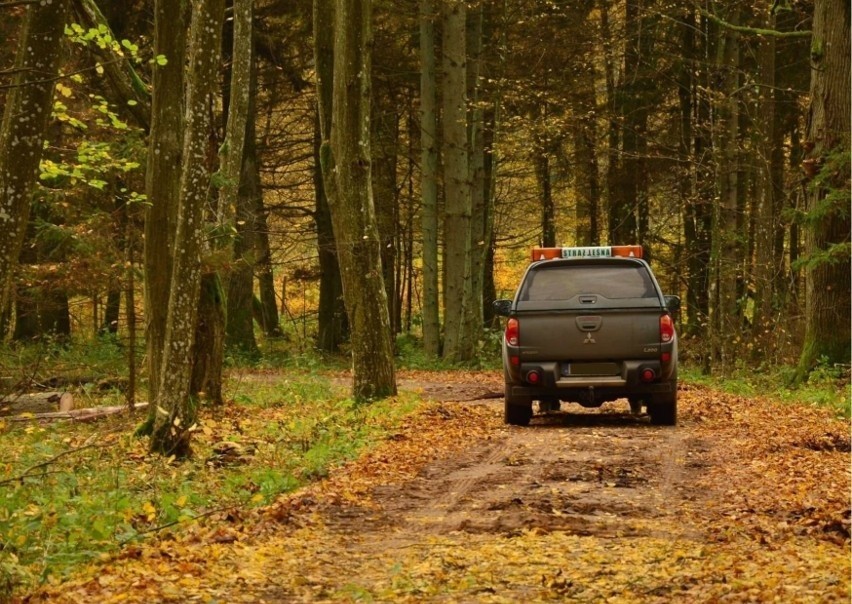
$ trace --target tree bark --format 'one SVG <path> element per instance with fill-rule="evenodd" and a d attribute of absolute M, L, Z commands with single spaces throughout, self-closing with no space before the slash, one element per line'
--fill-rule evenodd
<path fill-rule="evenodd" d="M 154 452 L 182 457 L 190 454 L 190 438 L 197 414 L 197 402 L 190 389 L 195 332 L 202 273 L 201 266 L 203 209 L 207 200 L 210 174 L 207 159 L 208 136 L 210 129 L 210 112 L 219 66 L 225 0 L 202 0 L 193 6 L 190 30 L 189 65 L 187 72 L 187 119 L 184 135 L 183 158 L 176 232 L 174 240 L 174 266 L 170 286 L 164 350 L 160 375 L 160 384 L 150 448 Z"/>
<path fill-rule="evenodd" d="M 420 0 L 420 47 L 421 69 L 420 83 L 421 141 L 421 177 L 423 294 L 422 301 L 423 346 L 427 355 L 437 357 L 440 353 L 438 242 L 438 187 L 437 182 L 438 160 L 437 90 L 435 48 L 435 25 L 436 11 L 433 0 Z"/>
<path fill-rule="evenodd" d="M 445 200 L 444 231 L 444 270 L 445 274 L 444 293 L 444 335 L 443 358 L 451 362 L 463 362 L 472 359 L 472 351 L 468 346 L 469 336 L 465 331 L 466 306 L 471 303 L 470 290 L 471 252 L 470 248 L 471 218 L 471 189 L 469 177 L 469 155 L 467 141 L 466 73 L 467 69 L 466 42 L 466 3 L 461 0 L 444 0 L 442 41 L 443 59 L 442 93 L 443 119 L 443 165 Z"/>
<path fill-rule="evenodd" d="M 146 181 L 147 206 L 145 214 L 144 251 L 146 340 L 146 355 L 148 378 L 148 399 L 153 403 L 159 401 L 160 373 L 165 342 L 166 322 L 173 260 L 172 256 L 179 194 L 183 147 L 182 134 L 184 127 L 184 82 L 186 47 L 187 12 L 181 3 L 165 0 L 157 0 L 155 4 L 155 31 L 154 52 L 165 56 L 168 62 L 164 65 L 154 65 L 153 72 L 152 115 L 147 158 Z M 153 423 L 157 405 L 152 404 L 149 409 L 149 430 Z"/>
<path fill-rule="evenodd" d="M 336 0 L 334 7 L 333 83 L 330 113 L 324 105 L 329 100 L 320 95 L 321 128 L 331 136 L 322 145 L 321 160 L 339 258 L 345 304 L 352 332 L 353 396 L 359 403 L 396 394 L 396 387 L 388 303 L 381 265 L 380 242 L 372 195 L 369 115 L 372 33 L 370 0 Z M 315 0 L 315 28 L 330 23 L 332 7 L 326 0 Z M 323 120 L 331 113 L 330 130 Z"/>
<path fill-rule="evenodd" d="M 318 255 L 320 270 L 317 349 L 330 353 L 337 353 L 349 330 L 343 300 L 343 292 L 331 217 L 320 161 L 320 153 L 322 141 L 318 117 L 316 118 L 314 132 L 314 170 L 313 177 L 315 188 L 315 210 L 314 217 L 317 233 Z M 330 75 L 322 80 L 330 84 L 332 80 Z"/>
<path fill-rule="evenodd" d="M 575 244 L 580 245 L 598 245 L 600 241 L 598 218 L 600 202 L 600 186 L 597 153 L 598 140 L 596 122 L 595 64 L 591 57 L 582 57 L 576 70 L 577 82 L 573 97 L 574 120 L 572 126 L 573 136 L 574 188 L 576 200 Z M 591 46 L 591 35 L 586 32 L 593 31 L 589 22 L 589 14 L 594 7 L 592 1 L 581 3 L 581 11 L 577 10 L 576 17 L 578 22 L 577 35 L 581 35 L 586 45 Z"/>
<path fill-rule="evenodd" d="M 396 311 L 398 304 L 396 297 L 396 271 L 397 255 L 396 242 L 399 226 L 399 203 L 397 190 L 397 164 L 398 148 L 400 139 L 398 106 L 399 100 L 392 85 L 384 81 L 386 85 L 378 89 L 373 88 L 371 117 L 370 121 L 372 161 L 371 174 L 378 229 L 380 238 L 383 275 L 389 306 L 390 319 L 393 333 L 399 332 L 399 318 Z"/>
<path fill-rule="evenodd" d="M 253 277 L 256 222 L 254 216 L 254 196 L 259 194 L 258 183 L 254 182 L 256 171 L 255 163 L 256 75 L 254 61 L 252 0 L 234 0 L 234 22 L 230 93 L 226 138 L 220 151 L 220 170 L 225 181 L 220 193 L 220 223 L 233 222 L 235 237 L 233 244 L 233 269 L 227 283 L 225 345 L 227 349 L 255 359 L 259 354 L 253 327 Z"/>
<path fill-rule="evenodd" d="M 752 322 L 752 356 L 757 359 L 764 358 L 770 351 L 773 330 L 772 325 L 778 319 L 774 315 L 778 279 L 775 240 L 779 219 L 778 210 L 777 169 L 779 156 L 783 151 L 783 142 L 776 133 L 777 124 L 776 113 L 776 37 L 759 40 L 758 67 L 761 86 L 758 91 L 759 97 L 755 133 L 755 148 L 759 155 L 756 162 L 757 180 L 754 220 L 754 264 L 750 278 L 753 285 L 748 289 L 754 293 L 754 312 Z M 774 30 L 776 26 L 774 13 L 770 13 L 766 27 Z"/>
<path fill-rule="evenodd" d="M 260 157 L 255 157 L 255 180 L 258 184 L 258 194 L 254 196 L 254 214 L 257 226 L 256 235 L 257 254 L 258 258 L 255 267 L 255 277 L 257 278 L 261 311 L 261 326 L 266 338 L 278 338 L 284 336 L 280 324 L 275 286 L 271 249 L 269 241 L 268 212 L 264 204 L 262 187 L 260 185 Z"/>
<path fill-rule="evenodd" d="M 722 83 L 722 98 L 717 109 L 717 120 L 714 144 L 717 159 L 716 182 L 719 201 L 715 209 L 713 232 L 713 266 L 715 291 L 711 306 L 711 339 L 713 361 L 718 361 L 723 369 L 732 365 L 738 357 L 735 341 L 741 334 L 740 307 L 738 303 L 738 284 L 740 263 L 743 257 L 742 248 L 739 210 L 742 205 L 741 195 L 743 191 L 740 151 L 740 117 L 739 78 L 741 56 L 739 34 L 728 27 L 723 32 L 717 55 L 717 65 Z M 739 8 L 734 8 L 727 21 L 734 24 L 739 24 Z"/>
<path fill-rule="evenodd" d="M 318 349 L 328 352 L 337 352 L 346 337 L 348 326 L 343 299 L 343 288 L 332 221 L 329 196 L 334 194 L 334 185 L 326 180 L 321 155 L 322 145 L 329 140 L 332 120 L 332 106 L 334 74 L 334 9 L 332 0 L 318 0 L 314 5 L 314 37 L 318 100 L 314 144 L 315 222 L 317 230 L 318 252 L 321 273 L 318 324 Z"/>
<path fill-rule="evenodd" d="M 0 240 L 0 315 L 4 314 L 10 302 L 13 275 L 21 249 L 29 218 L 31 196 L 39 168 L 47 124 L 51 114 L 54 86 L 61 59 L 62 38 L 68 6 L 67 0 L 51 0 L 31 4 L 27 9 L 16 57 L 12 86 L 6 96 L 0 132 Z"/>
<path fill-rule="evenodd" d="M 556 241 L 555 206 L 552 193 L 551 172 L 549 152 L 547 143 L 539 140 L 536 144 L 533 159 L 533 164 L 541 206 L 541 235 L 540 242 L 543 247 L 556 247 Z M 547 110 L 545 105 L 543 120 L 547 121 Z"/>
<path fill-rule="evenodd" d="M 490 236 L 488 219 L 490 198 L 487 194 L 485 176 L 485 153 L 484 112 L 482 106 L 485 101 L 481 77 L 483 61 L 483 38 L 486 26 L 484 8 L 482 4 L 468 12 L 467 33 L 468 66 L 467 73 L 469 174 L 469 181 L 471 201 L 470 242 L 470 302 L 466 305 L 465 347 L 469 359 L 474 357 L 483 332 L 484 322 L 483 307 L 484 275 L 487 252 L 490 246 Z"/>
<path fill-rule="evenodd" d="M 810 95 L 811 100 L 807 136 L 808 146 L 811 150 L 805 162 L 820 169 L 809 186 L 807 226 L 807 319 L 805 340 L 799 362 L 799 377 L 803 378 L 819 363 L 850 363 L 850 214 L 849 210 L 850 180 L 850 4 L 844 0 L 815 0 L 811 59 L 812 65 Z"/>

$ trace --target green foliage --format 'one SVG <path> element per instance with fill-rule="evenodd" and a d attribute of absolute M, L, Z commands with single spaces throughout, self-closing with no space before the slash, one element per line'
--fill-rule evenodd
<path fill-rule="evenodd" d="M 818 172 L 809 185 L 811 203 L 807 210 L 796 215 L 796 219 L 808 228 L 818 228 L 818 225 L 834 220 L 848 220 L 849 216 L 850 183 L 849 179 L 850 163 L 849 148 L 839 145 L 825 155 Z M 844 241 L 828 242 L 825 248 L 812 250 L 794 264 L 794 268 L 812 270 L 821 265 L 848 262 L 852 247 L 848 238 Z"/>
<path fill-rule="evenodd" d="M 194 458 L 179 464 L 148 453 L 146 440 L 135 437 L 131 431 L 138 418 L 109 418 L 95 424 L 26 424 L 0 420 L 0 447 L 4 452 L 0 473 L 0 594 L 68 574 L 74 567 L 99 558 L 155 532 L 174 531 L 217 510 L 257 506 L 272 502 L 276 497 L 328 473 L 329 468 L 354 457 L 396 427 L 402 418 L 416 409 L 420 401 L 411 395 L 360 406 L 347 397 L 346 388 L 315 372 L 291 371 L 284 374 L 235 374 L 228 384 L 230 401 L 224 409 L 203 411 L 193 440 Z M 110 364 L 114 357 L 103 345 L 83 355 L 91 361 Z M 66 357 L 63 351 L 51 352 L 52 363 Z M 222 442 L 234 447 L 222 454 Z"/>
<path fill-rule="evenodd" d="M 429 355 L 424 351 L 421 338 L 411 333 L 397 334 L 395 345 L 397 363 L 401 368 L 417 370 L 429 370 L 436 371 L 452 369 L 458 369 L 460 365 L 447 361 L 441 357 L 436 358 Z M 502 330 L 483 330 L 478 341 L 476 355 L 470 362 L 463 365 L 468 368 L 491 369 L 499 368 L 502 364 L 500 346 L 502 339 Z"/>
<path fill-rule="evenodd" d="M 399 334 L 395 340 L 396 360 L 401 368 L 417 370 L 443 370 L 452 368 L 452 364 L 448 363 L 439 357 L 434 357 L 426 353 L 423 348 L 421 339 L 412 334 Z"/>
<path fill-rule="evenodd" d="M 807 404 L 833 409 L 837 415 L 847 418 L 852 417 L 852 390 L 848 366 L 833 365 L 824 360 L 811 372 L 806 382 L 796 383 L 797 370 L 796 366 L 783 366 L 757 370 L 752 367 L 743 366 L 724 376 L 708 376 L 696 368 L 681 365 L 679 372 L 683 382 L 702 384 L 741 396 L 767 396 L 792 404 Z"/>
<path fill-rule="evenodd" d="M 65 35 L 74 43 L 84 47 L 95 45 L 99 50 L 109 51 L 118 57 L 123 58 L 135 64 L 141 64 L 145 62 L 138 45 L 127 39 L 117 40 L 106 25 L 100 24 L 95 28 L 86 28 L 76 23 L 72 23 L 65 26 Z M 168 62 L 164 55 L 156 55 L 148 60 L 148 63 L 155 64 L 162 66 Z"/>
<path fill-rule="evenodd" d="M 0 383 L 0 396 L 11 389 L 14 384 L 49 384 L 52 379 L 60 376 L 70 383 L 91 384 L 94 388 L 95 382 L 126 374 L 127 351 L 112 338 L 100 338 L 83 341 L 74 341 L 72 346 L 47 339 L 26 346 L 0 347 L 0 375 L 4 378 Z"/>

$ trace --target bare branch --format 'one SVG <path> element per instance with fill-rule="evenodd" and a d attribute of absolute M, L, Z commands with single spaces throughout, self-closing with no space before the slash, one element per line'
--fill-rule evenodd
<path fill-rule="evenodd" d="M 751 35 L 764 36 L 780 38 L 795 38 L 810 37 L 812 32 L 808 30 L 782 32 L 777 30 L 751 27 L 732 24 L 725 21 L 716 15 L 704 9 L 699 9 L 701 14 L 715 23 L 720 26 L 730 30 Z"/>

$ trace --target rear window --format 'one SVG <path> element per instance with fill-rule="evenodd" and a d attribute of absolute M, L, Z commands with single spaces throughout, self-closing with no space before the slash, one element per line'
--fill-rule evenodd
<path fill-rule="evenodd" d="M 566 301 L 583 294 L 594 294 L 611 300 L 645 298 L 657 298 L 658 294 L 647 270 L 641 266 L 612 265 L 608 266 L 568 266 L 544 267 L 531 271 L 527 276 L 520 293 L 520 301 Z"/>

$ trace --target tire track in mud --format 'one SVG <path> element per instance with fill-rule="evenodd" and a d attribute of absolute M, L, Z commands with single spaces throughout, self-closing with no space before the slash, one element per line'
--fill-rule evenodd
<path fill-rule="evenodd" d="M 688 484 L 702 468 L 701 462 L 688 467 L 685 461 L 697 455 L 688 430 L 652 427 L 646 417 L 619 411 L 579 411 L 537 415 L 529 427 L 499 427 L 486 439 L 447 459 L 435 461 L 424 468 L 416 478 L 404 484 L 377 487 L 371 496 L 376 507 L 361 516 L 361 534 L 350 547 L 366 554 L 413 546 L 432 538 L 474 535 L 512 536 L 530 530 L 602 537 L 686 535 L 690 530 L 677 524 L 678 505 L 695 497 Z M 332 513 L 330 523 L 342 527 L 353 520 L 350 510 L 335 520 Z M 484 402 L 498 414 L 503 411 L 500 402 Z"/>

